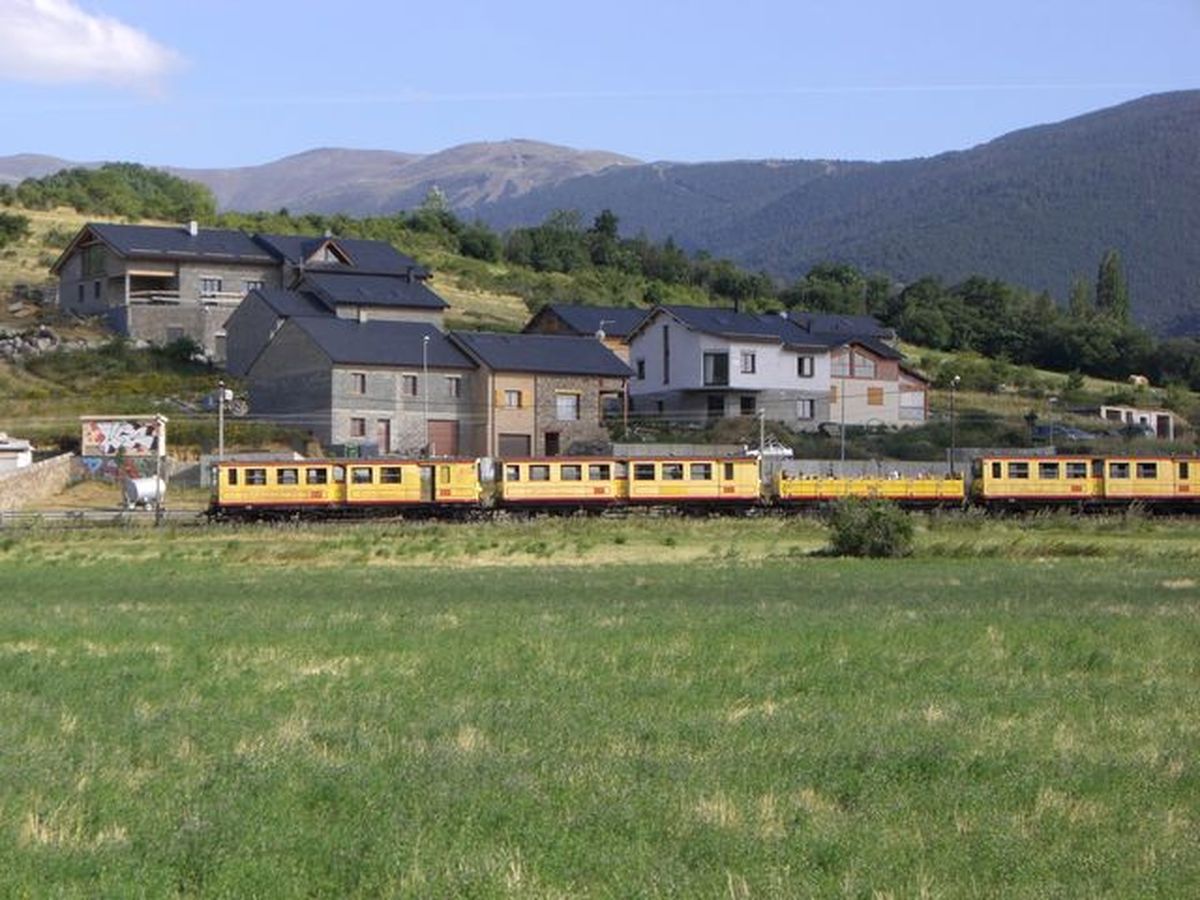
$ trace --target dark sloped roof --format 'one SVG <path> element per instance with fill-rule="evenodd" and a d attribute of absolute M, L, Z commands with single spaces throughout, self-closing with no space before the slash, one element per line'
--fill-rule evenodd
<path fill-rule="evenodd" d="M 872 351 L 883 358 L 897 360 L 904 359 L 903 354 L 879 340 L 874 338 L 856 335 L 846 337 L 844 343 L 857 343 Z"/>
<path fill-rule="evenodd" d="M 723 337 L 767 340 L 781 338 L 780 330 L 787 322 L 778 316 L 764 316 L 721 308 L 665 305 L 660 307 L 694 330 Z"/>
<path fill-rule="evenodd" d="M 205 259 L 273 264 L 273 258 L 249 236 L 242 232 L 229 229 L 199 229 L 196 235 L 191 235 L 186 226 L 169 227 L 102 223 L 89 223 L 86 228 L 123 256 Z"/>
<path fill-rule="evenodd" d="M 260 234 L 255 236 L 255 240 L 278 259 L 298 266 L 302 264 L 325 243 L 331 243 L 344 252 L 353 270 L 366 273 L 397 274 L 411 273 L 416 277 L 427 277 L 429 273 L 412 258 L 399 252 L 389 242 L 335 237 L 331 238 L 299 235 L 274 235 Z M 327 268 L 342 271 L 347 267 L 334 264 L 309 264 L 308 268 L 314 269 Z"/>
<path fill-rule="evenodd" d="M 330 305 L 347 304 L 428 309 L 444 309 L 448 304 L 422 282 L 394 275 L 366 274 L 356 274 L 352 271 L 320 271 L 309 269 L 305 273 L 300 286 L 309 288 Z"/>
<path fill-rule="evenodd" d="M 423 340 L 428 336 L 427 361 L 430 368 L 474 369 L 477 365 L 434 326 L 421 323 L 372 321 L 367 323 L 327 316 L 323 317 L 303 317 L 291 319 L 289 324 L 304 331 L 335 364 L 419 367 L 423 366 Z"/>
<path fill-rule="evenodd" d="M 805 330 L 814 333 L 829 333 L 879 336 L 891 334 L 893 330 L 870 315 L 850 315 L 793 311 L 788 314 L 789 319 Z"/>
<path fill-rule="evenodd" d="M 605 346 L 593 337 L 535 334 L 510 334 L 479 332 L 452 332 L 452 337 L 486 365 L 495 370 L 572 375 L 589 375 L 615 377 L 629 377 L 632 371 Z"/>
<path fill-rule="evenodd" d="M 538 317 L 547 314 L 555 315 L 578 335 L 592 336 L 602 328 L 607 335 L 614 338 L 625 338 L 649 315 L 646 309 L 599 306 L 572 304 L 547 304 L 526 327 L 527 331 Z"/>
<path fill-rule="evenodd" d="M 305 316 L 323 315 L 328 316 L 334 313 L 314 295 L 304 291 L 295 291 L 272 288 L 260 288 L 251 292 L 249 296 L 257 296 L 279 315 L 287 318 Z"/>

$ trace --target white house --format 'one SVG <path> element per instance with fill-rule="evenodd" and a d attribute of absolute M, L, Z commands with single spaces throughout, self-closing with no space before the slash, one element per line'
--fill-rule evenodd
<path fill-rule="evenodd" d="M 728 416 L 752 416 L 764 411 L 766 418 L 811 431 L 825 423 L 901 425 L 918 424 L 926 419 L 926 382 L 920 375 L 900 367 L 901 354 L 880 340 L 877 330 L 866 334 L 812 330 L 811 320 L 790 318 L 787 314 L 752 314 L 733 310 L 682 306 L 659 306 L 630 335 L 630 362 L 635 374 L 629 385 L 633 413 L 656 415 L 683 421 L 706 421 Z"/>

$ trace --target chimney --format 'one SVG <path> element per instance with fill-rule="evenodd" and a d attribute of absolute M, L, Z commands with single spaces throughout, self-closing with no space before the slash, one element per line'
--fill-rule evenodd
<path fill-rule="evenodd" d="M 194 237 L 198 236 L 198 231 L 199 229 L 197 220 L 190 220 L 187 225 L 187 229 L 190 236 Z"/>

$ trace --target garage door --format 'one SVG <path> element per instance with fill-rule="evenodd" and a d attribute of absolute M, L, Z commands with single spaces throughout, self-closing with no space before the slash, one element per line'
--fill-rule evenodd
<path fill-rule="evenodd" d="M 430 455 L 439 456 L 456 456 L 458 452 L 458 422 L 451 420 L 429 420 L 429 427 Z"/>
<path fill-rule="evenodd" d="M 504 458 L 510 458 L 527 457 L 531 455 L 531 436 L 520 434 L 508 434 L 500 433 L 498 444 L 499 457 Z"/>

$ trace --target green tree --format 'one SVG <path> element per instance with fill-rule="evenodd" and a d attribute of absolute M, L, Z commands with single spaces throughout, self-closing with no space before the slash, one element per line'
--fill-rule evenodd
<path fill-rule="evenodd" d="M 1096 286 L 1096 308 L 1099 313 L 1107 316 L 1121 323 L 1127 323 L 1130 318 L 1130 301 L 1127 284 L 1121 268 L 1120 256 L 1116 250 L 1110 249 L 1104 253 L 1099 268 Z"/>
<path fill-rule="evenodd" d="M 1095 311 L 1091 288 L 1087 280 L 1082 276 L 1077 276 L 1072 280 L 1068 308 L 1068 313 L 1071 318 L 1081 320 L 1089 318 Z"/>
<path fill-rule="evenodd" d="M 0 212 L 0 248 L 12 243 L 29 234 L 30 221 L 28 217 L 13 213 L 6 213 Z"/>

